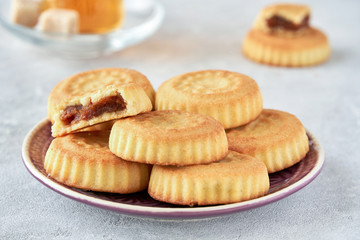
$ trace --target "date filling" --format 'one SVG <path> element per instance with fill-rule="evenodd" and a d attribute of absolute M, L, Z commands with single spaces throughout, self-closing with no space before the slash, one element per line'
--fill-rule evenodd
<path fill-rule="evenodd" d="M 108 113 L 113 112 L 121 111 L 126 109 L 126 104 L 122 96 L 119 93 L 118 95 L 106 97 L 94 104 L 91 101 L 90 104 L 86 106 L 80 105 L 75 105 L 66 107 L 60 117 L 60 120 L 66 125 L 74 124 L 82 120 L 89 120 L 102 114 L 108 112 Z"/>
<path fill-rule="evenodd" d="M 284 18 L 277 15 L 275 15 L 270 18 L 266 20 L 267 22 L 268 27 L 272 29 L 283 29 L 293 31 L 295 31 L 301 28 L 310 26 L 309 25 L 309 20 L 310 16 L 308 15 L 304 17 L 301 23 L 297 24 L 294 23 Z"/>

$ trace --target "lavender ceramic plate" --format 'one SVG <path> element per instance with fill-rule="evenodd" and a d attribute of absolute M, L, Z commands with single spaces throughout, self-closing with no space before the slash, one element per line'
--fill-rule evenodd
<path fill-rule="evenodd" d="M 281 199 L 294 193 L 310 183 L 320 172 L 322 168 L 324 160 L 324 153 L 320 144 L 309 131 L 308 134 L 310 141 L 310 150 L 306 157 L 297 164 L 285 170 L 270 175 L 270 189 L 267 195 L 259 198 L 238 203 L 222 205 L 199 207 L 185 207 L 163 203 L 152 199 L 145 191 L 138 193 L 124 195 L 98 192 L 84 191 L 79 189 L 68 187 L 48 177 L 43 167 L 44 156 L 52 139 L 50 129 L 50 122 L 46 119 L 36 125 L 28 134 L 24 140 L 22 150 L 22 155 L 24 163 L 29 172 L 38 180 L 51 189 L 65 196 L 80 202 L 94 206 L 126 214 L 148 217 L 167 218 L 194 218 L 213 217 L 259 207 Z"/>

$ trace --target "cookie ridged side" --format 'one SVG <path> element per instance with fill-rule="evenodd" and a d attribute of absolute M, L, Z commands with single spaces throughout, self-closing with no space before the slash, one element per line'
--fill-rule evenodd
<path fill-rule="evenodd" d="M 71 187 L 74 187 L 86 190 L 126 194 L 141 191 L 147 188 L 151 169 L 150 165 L 128 162 L 112 155 L 108 149 L 104 148 L 101 154 L 98 150 L 90 148 L 83 149 L 76 147 L 75 148 L 64 145 L 62 140 L 58 142 L 56 138 L 51 144 L 45 156 L 44 167 L 49 176 L 61 183 Z M 69 143 L 74 146 L 77 144 Z"/>
<path fill-rule="evenodd" d="M 148 191 L 150 195 L 157 200 L 180 205 L 208 205 L 234 203 L 260 197 L 267 193 L 269 188 L 269 179 L 265 165 L 260 161 L 252 157 L 230 151 L 228 156 L 225 159 L 218 162 L 205 165 L 200 165 L 180 167 L 166 166 L 154 166 L 151 175 Z"/>
<path fill-rule="evenodd" d="M 174 110 L 186 110 L 184 111 L 199 113 L 210 116 L 222 123 L 225 129 L 240 126 L 245 124 L 253 120 L 258 116 L 262 109 L 262 96 L 259 91 L 248 98 L 245 98 L 241 101 L 235 102 L 232 104 L 216 104 L 205 106 L 201 104 L 187 103 L 180 104 L 176 101 L 168 101 L 171 97 L 170 94 L 166 97 L 160 96 L 156 98 L 156 109 L 159 110 L 171 109 Z"/>
<path fill-rule="evenodd" d="M 306 34 L 302 36 L 290 38 L 288 37 L 277 37 L 279 36 L 264 33 L 258 30 L 251 30 L 246 37 L 243 44 L 243 53 L 249 58 L 257 62 L 272 65 L 295 67 L 309 66 L 319 64 L 327 60 L 330 56 L 330 47 L 327 38 L 323 33 L 316 29 L 310 29 L 310 34 Z"/>
<path fill-rule="evenodd" d="M 145 113 L 137 116 L 116 121 L 111 131 L 109 142 L 109 147 L 112 153 L 126 160 L 131 161 L 151 164 L 168 165 L 189 165 L 214 162 L 221 159 L 226 156 L 228 149 L 226 134 L 220 123 L 208 116 L 177 111 L 154 111 L 156 112 Z M 182 119 L 183 116 L 185 123 L 175 122 L 178 118 Z M 146 117 L 150 123 L 150 125 L 143 124 Z M 168 128 L 164 126 L 168 120 Z M 172 119 L 172 115 L 177 115 L 173 118 Z M 164 120 L 159 122 L 160 118 Z"/>
<path fill-rule="evenodd" d="M 163 141 L 159 142 L 155 140 L 148 140 L 123 130 L 114 128 L 112 131 L 109 142 L 111 151 L 122 158 L 130 161 L 134 161 L 152 164 L 167 165 L 186 165 L 206 163 L 212 162 L 220 159 L 225 156 L 228 151 L 226 145 L 222 143 L 218 144 L 218 142 L 225 142 L 226 140 L 223 134 L 214 133 L 198 140 L 178 141 L 171 143 Z"/>
<path fill-rule="evenodd" d="M 248 76 L 238 73 L 220 70 L 206 70 L 202 71 L 187 73 L 171 78 L 160 86 L 156 94 L 155 107 L 156 110 L 182 110 L 207 115 L 212 117 L 219 121 L 223 125 L 225 129 L 243 125 L 255 119 L 261 113 L 263 100 L 260 90 L 255 81 Z"/>
<path fill-rule="evenodd" d="M 271 150 L 267 151 L 260 151 L 250 155 L 252 155 L 258 159 L 262 159 L 266 165 L 268 169 L 269 173 L 271 173 L 279 171 L 289 167 L 295 164 L 304 158 L 309 150 L 309 145 L 308 138 L 305 131 L 298 134 L 300 135 L 294 137 L 291 141 L 282 143 L 283 144 L 276 147 Z"/>
<path fill-rule="evenodd" d="M 300 121 L 293 115 L 289 113 L 276 110 L 264 109 L 263 111 L 257 119 L 245 126 L 227 130 L 227 135 L 229 143 L 229 150 L 252 156 L 264 162 L 268 169 L 269 173 L 280 171 L 295 164 L 304 158 L 309 150 L 309 141 L 305 129 Z"/>

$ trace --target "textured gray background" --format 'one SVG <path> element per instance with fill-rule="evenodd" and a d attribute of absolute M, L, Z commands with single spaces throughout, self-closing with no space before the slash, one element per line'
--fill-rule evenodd
<path fill-rule="evenodd" d="M 241 42 L 259 10 L 272 1 L 257 1 L 161 0 L 167 11 L 165 22 L 159 31 L 147 41 L 116 54 L 99 59 L 80 61 L 63 59 L 24 43 L 0 28 L 0 228 L 0 239 L 180 239 L 290 239 L 360 239 L 359 173 L 360 165 L 360 69 L 360 27 L 360 1 L 304 1 L 312 6 L 313 12 L 312 23 L 325 31 L 330 39 L 333 52 L 330 60 L 323 65 L 300 69 L 275 68 L 257 64 L 246 60 L 240 52 Z M 177 74 L 200 69 L 225 69 L 245 73 L 257 81 L 263 94 L 265 107 L 283 110 L 293 113 L 315 134 L 323 145 L 326 156 L 323 171 L 312 183 L 300 191 L 282 200 L 260 208 L 215 219 L 177 222 L 135 218 L 91 207 L 64 197 L 43 186 L 27 172 L 21 161 L 21 146 L 24 136 L 33 126 L 47 116 L 46 107 L 48 93 L 58 81 L 76 72 L 103 67 L 126 67 L 136 69 L 148 76 L 156 89 L 163 81 Z"/>

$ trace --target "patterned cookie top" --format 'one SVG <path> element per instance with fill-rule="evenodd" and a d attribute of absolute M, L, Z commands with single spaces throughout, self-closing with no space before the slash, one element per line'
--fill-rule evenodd
<path fill-rule="evenodd" d="M 166 81 L 161 85 L 156 93 L 155 110 L 179 110 L 207 115 L 212 117 L 223 124 L 226 129 L 243 125 L 256 118 L 262 109 L 262 96 L 259 88 L 255 80 L 245 75 L 240 73 L 221 70 L 206 70 L 202 71 L 192 72 L 182 74 L 174 77 Z"/>
<path fill-rule="evenodd" d="M 193 95 L 205 95 L 205 97 L 209 97 L 209 95 L 225 95 L 230 93 L 232 94 L 236 92 L 246 92 L 247 89 L 253 87 L 254 83 L 257 84 L 252 79 L 245 75 L 239 73 L 217 70 L 207 70 L 201 71 L 188 73 L 177 76 L 167 81 L 165 84 L 179 92 L 181 92 Z"/>
<path fill-rule="evenodd" d="M 229 72 L 217 71 L 204 71 L 202 72 L 198 72 L 191 74 L 182 75 L 181 77 L 178 77 L 173 80 L 173 87 L 180 91 L 198 94 L 209 94 L 223 92 L 230 92 L 242 87 L 244 85 L 243 76 L 233 73 Z"/>
<path fill-rule="evenodd" d="M 94 72 L 78 74 L 78 75 L 70 80 L 67 80 L 72 83 L 64 87 L 72 94 L 81 94 L 85 92 L 89 92 L 94 91 L 109 85 L 120 85 L 129 83 L 133 83 L 135 82 L 131 75 L 126 72 L 124 72 L 113 70 L 106 71 L 94 71 Z"/>
<path fill-rule="evenodd" d="M 116 156 L 111 153 L 108 147 L 108 142 L 110 131 L 96 131 L 92 132 L 84 132 L 71 134 L 61 137 L 55 138 L 52 142 L 51 147 L 51 151 L 55 153 L 60 151 L 66 154 L 66 156 L 77 159 L 90 162 L 107 161 L 121 161 L 122 159 Z"/>
<path fill-rule="evenodd" d="M 174 130 L 174 131 L 192 128 L 196 128 L 201 126 L 207 122 L 214 122 L 213 119 L 201 115 L 188 113 L 189 112 L 173 111 L 155 111 L 150 113 L 140 115 L 129 119 L 134 125 L 139 125 L 139 127 L 151 129 L 154 128 L 158 130 L 161 129 L 168 131 Z"/>
<path fill-rule="evenodd" d="M 244 126 L 239 127 L 227 130 L 227 135 L 229 139 L 233 139 L 236 141 L 256 142 L 259 144 L 270 144 L 273 142 L 287 140 L 295 135 L 304 134 L 305 130 L 301 122 L 293 115 L 289 113 L 281 111 L 268 109 L 264 109 L 257 119 Z"/>
<path fill-rule="evenodd" d="M 265 165 L 259 160 L 255 158 L 248 155 L 241 154 L 237 152 L 233 151 L 229 151 L 228 155 L 223 159 L 219 161 L 204 165 L 196 165 L 180 167 L 167 166 L 162 168 L 166 171 L 184 175 L 195 179 L 198 178 L 204 178 L 205 175 L 208 178 L 214 179 L 218 178 L 222 180 L 222 181 L 226 181 L 226 177 L 231 178 L 231 177 L 240 175 L 244 177 L 246 176 L 250 176 L 259 172 L 262 172 L 267 175 L 267 171 Z M 159 168 L 161 166 L 156 166 Z"/>
<path fill-rule="evenodd" d="M 125 84 L 134 83 L 140 85 L 147 92 L 148 89 L 152 89 L 151 83 L 149 81 L 145 76 L 138 72 L 134 70 L 117 68 L 110 68 L 106 69 L 101 69 L 89 71 L 84 72 L 76 74 L 66 79 L 61 82 L 54 88 L 49 97 L 49 100 L 54 99 L 54 101 L 65 98 L 75 95 L 82 95 L 82 94 L 98 90 L 110 85 L 117 87 L 121 87 Z"/>
<path fill-rule="evenodd" d="M 162 140 L 165 139 L 180 139 L 184 137 L 189 138 L 194 137 L 195 141 L 197 136 L 203 136 L 218 132 L 224 131 L 223 126 L 217 121 L 209 116 L 182 111 L 170 110 L 166 110 L 162 111 L 155 111 L 144 113 L 139 115 L 116 121 L 113 127 L 113 132 L 117 129 L 122 129 L 125 131 L 132 131 L 136 134 L 149 137 L 149 138 Z"/>

